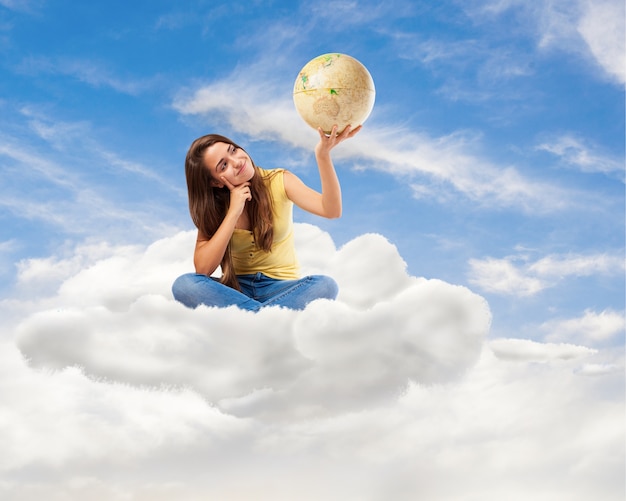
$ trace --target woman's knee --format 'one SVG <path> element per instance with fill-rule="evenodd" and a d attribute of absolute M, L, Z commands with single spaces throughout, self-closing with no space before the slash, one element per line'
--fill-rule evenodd
<path fill-rule="evenodd" d="M 171 288 L 174 298 L 185 305 L 194 307 L 197 306 L 190 301 L 190 299 L 194 294 L 198 281 L 196 273 L 189 273 L 180 276 L 174 281 Z"/>
<path fill-rule="evenodd" d="M 338 292 L 338 286 L 335 280 L 329 276 L 323 275 L 315 275 L 311 277 L 315 281 L 317 294 L 319 298 L 331 299 L 332 300 L 336 299 Z"/>

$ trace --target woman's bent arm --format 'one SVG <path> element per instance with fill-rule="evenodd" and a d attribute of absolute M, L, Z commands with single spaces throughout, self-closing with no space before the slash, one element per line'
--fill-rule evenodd
<path fill-rule="evenodd" d="M 235 227 L 238 217 L 229 211 L 219 228 L 211 238 L 206 237 L 199 230 L 194 253 L 194 265 L 197 273 L 209 276 L 215 271 L 220 264 Z"/>
<path fill-rule="evenodd" d="M 235 187 L 222 176 L 222 180 L 230 191 L 230 204 L 228 210 L 224 219 L 214 234 L 210 238 L 198 231 L 198 235 L 194 255 L 194 265 L 198 274 L 211 275 L 217 268 L 220 264 L 222 260 L 237 223 L 244 209 L 246 202 L 251 200 L 250 183 L 246 182 Z"/>

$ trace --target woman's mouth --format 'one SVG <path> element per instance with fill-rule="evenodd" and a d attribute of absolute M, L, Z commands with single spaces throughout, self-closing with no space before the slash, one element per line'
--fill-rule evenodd
<path fill-rule="evenodd" d="M 239 175 L 245 170 L 246 166 L 246 162 L 245 161 L 239 169 L 237 173 L 237 175 Z"/>

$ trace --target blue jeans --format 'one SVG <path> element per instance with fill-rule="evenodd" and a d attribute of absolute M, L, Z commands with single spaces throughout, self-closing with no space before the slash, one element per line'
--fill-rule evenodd
<path fill-rule="evenodd" d="M 225 307 L 235 305 L 244 310 L 256 311 L 265 306 L 280 306 L 296 310 L 303 310 L 309 302 L 320 298 L 335 299 L 338 293 L 337 283 L 332 278 L 322 275 L 312 275 L 296 280 L 280 280 L 271 278 L 259 273 L 248 275 L 239 275 L 238 278 L 242 293 L 221 283 L 215 278 L 200 274 L 190 273 L 183 275 L 176 279 L 172 286 L 172 292 L 176 300 L 189 307 L 194 308 L 201 304 L 209 306 Z"/>

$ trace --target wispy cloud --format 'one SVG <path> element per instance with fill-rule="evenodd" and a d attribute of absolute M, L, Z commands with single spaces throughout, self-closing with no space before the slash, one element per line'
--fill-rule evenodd
<path fill-rule="evenodd" d="M 547 288 L 552 287 L 561 281 L 571 277 L 582 277 L 598 275 L 615 276 L 623 274 L 625 268 L 624 255 L 617 252 L 597 254 L 564 254 L 550 255 L 533 262 L 529 262 L 526 256 L 522 255 L 503 258 L 470 259 L 469 264 L 469 282 L 483 290 L 492 293 L 519 296 L 531 296 Z"/>
<path fill-rule="evenodd" d="M 557 137 L 550 141 L 544 142 L 537 146 L 537 150 L 542 150 L 550 153 L 558 157 L 564 165 L 578 169 L 583 172 L 591 173 L 596 172 L 608 174 L 613 173 L 624 173 L 624 162 L 614 157 L 599 150 L 599 147 L 573 135 L 568 134 Z"/>
<path fill-rule="evenodd" d="M 11 170 L 21 173 L 21 177 L 31 181 L 36 177 L 41 181 L 45 181 L 55 185 L 60 188 L 72 190 L 76 188 L 76 179 L 71 177 L 66 170 L 45 155 L 38 155 L 33 152 L 33 148 L 29 145 L 24 144 L 18 139 L 8 136 L 0 136 L 0 156 L 11 161 L 13 166 L 6 164 L 2 166 L 4 171 Z"/>
<path fill-rule="evenodd" d="M 481 24 L 505 14 L 517 15 L 521 29 L 525 30 L 527 36 L 536 40 L 537 49 L 563 52 L 575 55 L 584 60 L 590 60 L 603 70 L 603 77 L 623 86 L 626 81 L 626 71 L 624 63 L 626 56 L 624 40 L 625 26 L 625 9 L 624 2 L 620 0 L 538 0 L 534 2 L 526 2 L 522 0 L 472 0 L 464 3 L 464 9 L 476 23 Z"/>
<path fill-rule="evenodd" d="M 26 74 L 31 76 L 40 75 L 55 75 L 66 76 L 95 88 L 109 88 L 122 94 L 137 95 L 153 87 L 156 80 L 152 79 L 129 77 L 125 78 L 116 75 L 114 71 L 107 63 L 68 57 L 55 57 L 31 56 L 23 60 L 16 68 L 17 73 Z"/>
<path fill-rule="evenodd" d="M 504 102 L 508 108 L 513 107 L 520 109 L 528 105 L 528 94 L 520 92 L 520 85 L 526 77 L 531 77 L 536 71 L 533 55 L 523 50 L 511 40 L 492 39 L 469 32 L 465 38 L 459 38 L 459 33 L 454 34 L 426 35 L 412 31 L 403 32 L 389 26 L 385 33 L 399 58 L 420 65 L 438 81 L 437 95 L 451 102 L 460 102 L 489 109 L 489 116 L 494 120 L 511 120 L 506 115 L 511 112 L 502 110 Z"/>
<path fill-rule="evenodd" d="M 509 360 L 530 361 L 538 361 L 543 362 L 553 360 L 568 360 L 585 358 L 597 353 L 597 350 L 578 345 L 562 343 L 541 343 L 525 339 L 503 339 L 492 340 L 488 345 L 498 358 Z"/>
<path fill-rule="evenodd" d="M 556 319 L 548 321 L 541 325 L 541 330 L 546 333 L 546 339 L 555 342 L 570 342 L 595 345 L 601 344 L 610 341 L 619 336 L 624 334 L 626 323 L 623 311 L 619 312 L 608 309 L 598 312 L 591 310 L 586 310 L 583 315 L 575 318 L 565 319 Z"/>
<path fill-rule="evenodd" d="M 545 277 L 551 277 L 564 278 L 570 276 L 581 277 L 595 275 L 606 275 L 608 276 L 621 274 L 625 268 L 624 253 L 613 253 L 589 254 L 559 254 L 547 256 L 527 265 L 528 272 Z"/>
<path fill-rule="evenodd" d="M 470 199 L 486 205 L 521 208 L 530 211 L 558 210 L 571 203 L 573 196 L 557 186 L 526 178 L 514 167 L 498 165 L 476 153 L 480 148 L 480 136 L 460 131 L 440 138 L 396 127 L 373 126 L 369 124 L 353 141 L 341 146 L 336 153 L 336 159 L 344 158 L 359 162 L 359 167 L 381 171 L 416 185 L 416 196 L 423 197 L 426 191 L 435 199 L 447 199 L 446 192 L 460 192 Z M 315 137 L 294 112 L 292 100 L 272 98 L 276 84 L 270 76 L 258 79 L 258 85 L 250 86 L 248 72 L 235 72 L 222 80 L 180 93 L 172 106 L 183 115 L 211 116 L 215 120 L 217 116 L 238 132 L 255 138 L 287 143 L 290 147 L 311 150 Z"/>
<path fill-rule="evenodd" d="M 74 123 L 59 121 L 24 108 L 19 114 L 12 114 L 14 124 L 19 123 L 20 128 L 7 135 L 0 130 L 0 169 L 6 181 L 1 188 L 0 207 L 18 220 L 37 222 L 48 230 L 54 227 L 64 235 L 87 237 L 97 235 L 117 240 L 133 233 L 156 236 L 175 226 L 169 198 L 184 206 L 185 194 L 183 189 L 163 178 L 155 168 L 113 152 L 98 140 L 89 123 L 85 122 Z M 121 200 L 120 194 L 134 186 L 142 187 L 135 191 L 133 197 Z M 19 240 L 19 233 L 12 236 Z"/>
<path fill-rule="evenodd" d="M 345 0 L 337 0 L 330 9 L 326 4 L 318 4 L 306 5 L 306 11 L 311 12 L 316 19 L 315 24 L 324 23 L 329 24 L 337 30 L 341 30 L 344 26 L 367 25 L 373 22 L 387 24 L 407 16 L 412 12 L 413 6 L 409 3 L 393 1 L 388 2 Z"/>
<path fill-rule="evenodd" d="M 13 10 L 19 12 L 31 13 L 35 12 L 42 4 L 44 0 L 0 0 L 0 5 L 10 10 Z"/>
<path fill-rule="evenodd" d="M 622 84 L 626 83 L 626 45 L 624 40 L 625 36 L 625 5 L 623 1 L 617 0 L 585 0 L 583 4 L 583 14 L 578 22 L 578 31 L 588 46 L 591 53 L 597 62 L 605 71 L 608 76 L 618 83 Z"/>
<path fill-rule="evenodd" d="M 123 158 L 100 143 L 96 138 L 96 134 L 89 122 L 69 122 L 56 120 L 27 105 L 20 110 L 20 114 L 26 118 L 28 126 L 35 134 L 53 148 L 68 155 L 80 152 L 84 159 L 89 158 L 90 163 L 98 159 L 96 163 L 106 166 L 106 170 L 115 170 L 153 181 L 181 195 L 185 194 L 182 189 L 174 186 L 154 169 L 140 162 Z M 57 179 L 62 176 L 59 169 L 53 169 L 51 177 Z M 13 148 L 14 154 L 22 157 L 23 153 L 18 153 L 17 148 Z M 44 170 L 50 171 L 50 165 L 46 163 Z M 71 176 L 75 179 L 75 173 Z"/>
<path fill-rule="evenodd" d="M 471 86 L 471 80 L 479 80 L 482 88 L 488 91 L 495 88 L 498 83 L 520 77 L 530 75 L 534 72 L 532 66 L 530 57 L 511 47 L 490 45 L 490 41 L 469 38 L 465 40 L 448 40 L 431 38 L 424 40 L 416 33 L 405 34 L 396 32 L 389 35 L 400 52 L 399 57 L 420 62 L 441 76 L 446 73 L 460 77 L 461 73 L 465 76 L 471 75 L 471 79 L 464 79 L 465 85 Z M 494 98 L 499 98 L 494 92 L 489 93 Z"/>
<path fill-rule="evenodd" d="M 495 293 L 516 295 L 519 296 L 529 296 L 535 294 L 540 291 L 549 286 L 547 282 L 535 276 L 530 276 L 510 258 L 501 259 L 493 258 L 480 259 L 473 259 L 469 261 L 469 282 L 484 291 Z"/>
<path fill-rule="evenodd" d="M 187 11 L 173 11 L 159 16 L 155 23 L 155 30 L 177 30 L 189 25 L 199 22 L 198 14 Z"/>

